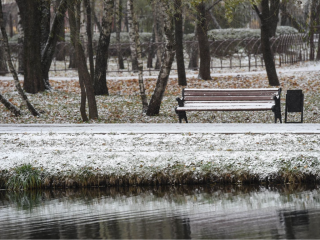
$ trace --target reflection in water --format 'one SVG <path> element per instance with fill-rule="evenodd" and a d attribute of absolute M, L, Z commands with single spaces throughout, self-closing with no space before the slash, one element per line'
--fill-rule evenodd
<path fill-rule="evenodd" d="M 191 187 L 180 186 L 178 187 L 167 187 L 147 188 L 139 187 L 117 188 L 103 188 L 70 190 L 26 191 L 16 192 L 0 191 L 0 238 L 53 238 L 57 239 L 88 238 L 112 238 L 117 239 L 140 238 L 163 238 L 167 239 L 180 238 L 186 239 L 195 238 L 320 238 L 320 190 L 315 186 L 307 188 L 307 186 L 292 188 L 288 187 L 238 186 L 195 186 Z"/>

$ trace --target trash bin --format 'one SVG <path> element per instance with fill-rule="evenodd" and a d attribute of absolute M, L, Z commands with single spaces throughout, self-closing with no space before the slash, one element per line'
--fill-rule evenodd
<path fill-rule="evenodd" d="M 286 98 L 285 115 L 285 123 L 302 123 L 303 121 L 303 111 L 304 99 L 304 95 L 302 92 L 302 90 L 287 90 Z M 301 114 L 301 121 L 299 122 L 289 122 L 287 121 L 287 117 L 288 113 L 298 113 L 300 112 Z"/>

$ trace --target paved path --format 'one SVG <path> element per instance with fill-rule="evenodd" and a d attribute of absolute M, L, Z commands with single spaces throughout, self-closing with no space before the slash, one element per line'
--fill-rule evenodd
<path fill-rule="evenodd" d="M 141 124 L 136 124 L 0 124 L 0 133 L 46 133 L 50 132 L 59 133 L 84 133 L 82 132 L 91 133 L 149 133 L 153 134 L 164 133 L 168 133 L 172 134 L 179 133 L 217 133 L 230 134 L 253 133 L 259 134 L 270 133 L 281 133 L 304 134 L 320 134 L 320 124 L 263 124 L 259 123 L 253 124 L 252 123 L 248 124 L 243 123 L 239 124 L 233 124 L 225 123 L 221 124 L 203 123 L 195 123 L 183 124 L 175 123 L 171 124 L 167 123 L 153 124 L 155 123 L 145 124 Z"/>

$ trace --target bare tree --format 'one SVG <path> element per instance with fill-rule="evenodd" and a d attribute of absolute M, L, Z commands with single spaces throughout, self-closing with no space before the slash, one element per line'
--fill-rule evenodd
<path fill-rule="evenodd" d="M 16 115 L 14 116 L 20 116 L 21 114 L 20 110 L 14 105 L 9 101 L 0 93 L 0 102 L 10 111 L 14 114 Z"/>
<path fill-rule="evenodd" d="M 133 0 L 127 0 L 128 23 L 130 40 L 131 52 L 131 54 L 136 60 L 138 67 L 139 83 L 140 95 L 142 103 L 142 108 L 143 112 L 146 112 L 148 108 L 148 104 L 147 99 L 145 92 L 145 90 L 143 78 L 143 67 L 140 38 L 139 37 L 138 27 L 133 5 Z"/>
<path fill-rule="evenodd" d="M 113 17 L 114 0 L 104 0 L 104 8 L 102 22 L 101 30 L 97 49 L 96 60 L 95 72 L 94 83 L 94 90 L 96 95 L 108 95 L 108 89 L 106 81 L 106 72 L 108 53 L 109 46 L 110 42 L 111 28 Z"/>
<path fill-rule="evenodd" d="M 175 0 L 175 12 L 174 16 L 175 26 L 175 31 L 176 51 L 176 59 L 178 74 L 178 84 L 181 86 L 186 86 L 187 84 L 185 68 L 184 60 L 183 47 L 183 29 L 182 8 L 182 4 L 181 0 Z"/>
<path fill-rule="evenodd" d="M 161 64 L 162 52 L 162 47 L 160 43 L 162 42 L 162 37 L 163 33 L 162 28 L 163 30 L 163 18 L 162 18 L 160 0 L 155 0 L 152 2 L 153 12 L 153 28 L 155 36 L 156 49 L 156 53 L 157 61 L 156 59 L 155 69 L 160 69 Z"/>
<path fill-rule="evenodd" d="M 175 40 L 173 22 L 173 16 L 170 11 L 169 0 L 161 0 L 161 12 L 163 15 L 164 24 L 165 42 L 165 47 L 163 57 L 161 62 L 162 62 L 155 89 L 151 99 L 149 105 L 147 113 L 148 116 L 153 116 L 159 114 L 161 104 L 163 97 L 168 81 L 171 69 L 175 54 Z"/>
<path fill-rule="evenodd" d="M 31 93 L 37 93 L 45 90 L 45 86 L 44 82 L 42 78 L 41 59 L 41 20 L 42 13 L 41 12 L 41 1 L 37 0 L 16 0 L 19 7 L 20 14 L 22 19 L 24 34 L 23 48 L 24 54 L 24 60 L 24 88 L 26 92 Z"/>
<path fill-rule="evenodd" d="M 56 47 L 56 45 L 59 39 L 59 33 L 61 32 L 61 28 L 64 24 L 64 19 L 65 13 L 67 9 L 67 0 L 61 0 L 59 5 L 56 11 L 55 15 L 53 19 L 52 26 L 50 30 L 50 32 L 45 39 L 42 40 L 46 42 L 43 45 L 41 53 L 41 65 L 42 71 L 43 81 L 45 84 L 47 89 L 50 89 L 51 87 L 49 83 L 49 71 L 52 61 Z M 43 28 L 45 27 L 44 25 Z"/>
<path fill-rule="evenodd" d="M 270 17 L 269 0 L 262 0 L 261 3 L 261 7 L 262 11 L 260 12 L 259 8 L 255 5 L 253 3 L 253 6 L 260 19 L 261 23 L 261 46 L 267 74 L 270 86 L 278 86 L 280 85 L 275 66 L 274 60 L 273 53 L 271 49 L 270 38 L 269 40 L 271 30 L 270 29 L 270 25 L 269 21 Z"/>
<path fill-rule="evenodd" d="M 117 53 L 119 69 L 124 69 L 124 64 L 122 55 L 120 38 L 121 28 L 122 7 L 121 1 L 122 0 L 115 0 L 115 17 L 116 35 L 117 49 Z"/>
<path fill-rule="evenodd" d="M 12 74 L 14 79 L 15 85 L 16 88 L 23 102 L 27 107 L 33 116 L 37 116 L 41 115 L 39 113 L 29 101 L 21 86 L 16 72 L 13 65 L 11 58 L 11 54 L 8 41 L 8 37 L 6 32 L 4 22 L 2 8 L 2 4 L 1 0 L 0 1 L 0 23 L 1 31 L 3 39 L 4 45 L 4 49 L 6 53 L 6 56 L 10 71 Z"/>
<path fill-rule="evenodd" d="M 209 40 L 208 42 L 207 30 L 208 26 L 207 25 L 207 14 L 206 5 L 204 1 L 201 1 L 197 6 L 197 32 L 199 45 L 200 55 L 200 65 L 198 78 L 201 79 L 206 80 L 210 80 L 212 79 L 210 73 L 210 64 L 211 58 L 209 52 L 210 54 Z"/>
<path fill-rule="evenodd" d="M 76 51 L 78 69 L 79 79 L 81 90 L 81 105 L 80 109 L 83 122 L 88 120 L 85 110 L 86 97 L 88 99 L 89 113 L 89 119 L 98 119 L 98 113 L 94 90 L 90 75 L 87 67 L 85 54 L 80 39 L 80 1 L 76 0 L 68 0 L 68 7 L 69 21 L 71 33 L 71 41 Z"/>
<path fill-rule="evenodd" d="M 86 11 L 86 26 L 87 40 L 88 40 L 87 44 L 89 63 L 90 67 L 90 71 L 91 81 L 94 82 L 94 70 L 93 49 L 92 30 L 92 20 L 91 22 L 92 16 L 92 12 L 90 2 L 89 0 L 84 0 L 84 4 Z"/>

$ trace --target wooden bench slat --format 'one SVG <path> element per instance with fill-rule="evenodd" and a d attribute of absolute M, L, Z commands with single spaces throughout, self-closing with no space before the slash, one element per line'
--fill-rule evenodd
<path fill-rule="evenodd" d="M 187 91 L 189 92 L 184 92 L 184 97 L 189 96 L 273 96 L 278 94 L 274 92 L 223 92 L 212 92 L 208 91 L 198 92 L 191 92 Z"/>
<path fill-rule="evenodd" d="M 198 106 L 200 107 L 185 107 L 181 108 L 179 107 L 178 106 L 177 111 L 259 111 L 268 110 L 272 110 L 272 108 L 268 107 L 262 107 L 264 106 L 257 107 L 249 106 L 245 106 L 234 108 L 225 106 L 209 107 L 202 107 Z"/>
<path fill-rule="evenodd" d="M 189 88 L 185 88 L 184 91 L 194 91 L 198 92 L 205 91 L 209 91 L 213 92 L 214 91 L 218 92 L 220 91 L 237 92 L 241 91 L 245 92 L 264 91 L 262 92 L 271 91 L 278 93 L 279 89 L 277 88 L 248 88 L 230 89 L 213 89 L 207 88 L 203 89 Z"/>
<path fill-rule="evenodd" d="M 271 108 L 274 104 L 275 103 L 267 102 L 258 102 L 250 103 L 246 102 L 246 103 L 235 102 L 229 103 L 222 102 L 218 103 L 203 103 L 205 104 L 199 103 L 188 103 L 183 106 L 185 107 L 202 106 L 231 106 L 235 107 L 239 106 L 271 106 Z"/>
<path fill-rule="evenodd" d="M 273 96 L 185 96 L 184 99 L 186 101 L 249 101 L 266 100 L 272 100 L 273 98 Z"/>

